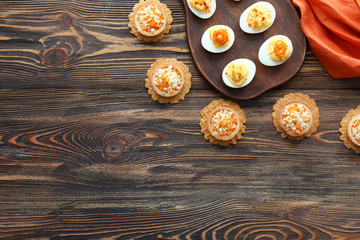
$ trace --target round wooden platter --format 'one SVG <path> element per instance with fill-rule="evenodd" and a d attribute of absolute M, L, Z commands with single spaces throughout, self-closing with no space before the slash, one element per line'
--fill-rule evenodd
<path fill-rule="evenodd" d="M 239 2 L 231 0 L 217 0 L 217 8 L 213 16 L 208 19 L 202 19 L 194 15 L 189 8 L 186 0 L 182 0 L 185 7 L 187 35 L 190 51 L 196 66 L 201 73 L 214 88 L 227 97 L 237 100 L 244 100 L 253 98 L 271 89 L 284 83 L 293 77 L 300 69 L 304 61 L 306 50 L 306 42 L 305 37 L 302 31 L 298 15 L 294 7 L 289 0 L 271 0 L 267 1 L 275 7 L 276 11 L 276 18 L 273 24 L 267 31 L 257 34 L 249 34 L 242 31 L 239 25 L 239 20 L 242 12 L 248 7 L 258 1 L 254 0 L 243 0 Z M 260 63 L 258 59 L 258 51 L 263 42 L 272 36 L 277 34 L 285 35 L 291 39 L 294 49 L 290 58 L 280 66 L 272 67 L 265 66 Z M 226 86 L 222 80 L 222 72 L 225 66 L 231 61 L 238 58 L 247 58 L 253 61 L 256 66 L 256 73 L 252 82 L 244 88 L 233 89 Z M 235 43 L 227 52 L 221 53 L 211 53 L 204 49 L 201 44 L 201 38 L 206 29 L 214 25 L 226 25 L 232 28 L 235 33 Z"/>

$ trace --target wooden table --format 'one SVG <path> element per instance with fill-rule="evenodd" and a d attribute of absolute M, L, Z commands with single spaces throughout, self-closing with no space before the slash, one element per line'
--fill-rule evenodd
<path fill-rule="evenodd" d="M 285 84 L 249 101 L 235 101 L 244 109 L 247 119 L 245 137 L 235 146 L 223 147 L 215 146 L 204 140 L 199 124 L 201 110 L 212 101 L 223 97 L 210 86 L 197 71 L 190 55 L 186 38 L 184 9 L 181 1 L 163 0 L 173 12 L 174 21 L 170 34 L 158 43 L 139 42 L 130 32 L 127 26 L 129 13 L 137 0 L 101 1 L 57 1 L 53 0 L 7 1 L 2 0 L 0 7 L 0 239 L 269 239 L 360 239 L 360 159 L 358 154 L 346 148 L 340 140 L 339 124 L 344 115 L 360 103 L 360 79 L 333 80 L 309 50 L 299 74 Z M 321 124 L 316 135 L 298 142 L 280 138 L 272 123 L 272 107 L 278 99 L 291 92 L 307 93 L 317 102 L 321 116 Z M 153 101 L 144 86 L 147 69 L 159 57 L 171 57 L 179 59 L 189 66 L 192 74 L 192 87 L 185 100 L 175 105 L 161 104 Z"/>

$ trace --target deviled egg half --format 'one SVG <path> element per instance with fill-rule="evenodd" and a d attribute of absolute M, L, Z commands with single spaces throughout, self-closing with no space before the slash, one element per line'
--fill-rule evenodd
<path fill-rule="evenodd" d="M 258 55 L 259 60 L 263 65 L 268 66 L 277 66 L 285 62 L 291 55 L 293 51 L 293 48 L 291 40 L 286 36 L 282 35 L 275 35 L 266 40 L 261 46 L 259 50 Z"/>
<path fill-rule="evenodd" d="M 222 73 L 222 77 L 223 81 L 228 87 L 235 88 L 241 88 L 247 86 L 253 79 L 255 75 L 256 71 L 256 66 L 254 62 L 248 59 L 244 58 L 240 58 L 232 61 L 226 65 Z"/>
<path fill-rule="evenodd" d="M 188 6 L 193 13 L 198 17 L 203 19 L 207 19 L 211 17 L 214 13 L 216 9 L 216 0 L 187 0 L 187 2 Z"/>
<path fill-rule="evenodd" d="M 273 23 L 275 21 L 276 13 L 275 9 L 272 4 L 268 3 L 269 2 L 260 1 L 250 6 L 241 14 L 239 22 L 240 28 L 245 32 L 251 34 L 255 34 L 263 32 L 267 30 Z"/>
<path fill-rule="evenodd" d="M 233 30 L 229 27 L 225 25 L 214 25 L 206 30 L 202 36 L 201 43 L 204 48 L 208 51 L 214 53 L 221 53 L 226 51 L 230 49 L 234 43 L 235 39 L 235 35 Z"/>

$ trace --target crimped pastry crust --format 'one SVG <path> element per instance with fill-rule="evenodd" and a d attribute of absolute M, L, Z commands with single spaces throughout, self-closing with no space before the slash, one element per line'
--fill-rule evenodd
<path fill-rule="evenodd" d="M 217 144 L 223 146 L 227 146 L 230 144 L 236 144 L 238 139 L 239 141 L 242 137 L 242 134 L 245 133 L 246 126 L 245 125 L 246 121 L 246 117 L 244 112 L 239 106 L 239 105 L 231 101 L 226 101 L 222 99 L 218 99 L 220 100 L 214 100 L 201 111 L 201 115 L 202 117 L 200 121 L 201 131 L 204 135 L 205 140 L 209 140 L 212 144 Z M 221 108 L 222 106 L 230 108 L 237 114 L 240 120 L 241 121 L 237 124 L 241 124 L 239 130 L 232 139 L 231 139 L 224 141 L 218 139 L 213 136 L 210 132 L 208 128 L 208 120 L 211 116 L 211 112 L 212 113 L 214 109 Z"/>
<path fill-rule="evenodd" d="M 191 85 L 191 78 L 192 76 L 190 72 L 188 67 L 183 63 L 174 58 L 161 58 L 151 65 L 151 66 L 147 72 L 147 77 L 145 80 L 145 87 L 148 88 L 148 92 L 151 96 L 154 101 L 159 101 L 159 103 L 170 103 L 172 104 L 177 103 L 181 100 L 184 100 L 186 94 L 190 91 Z M 165 97 L 158 94 L 155 90 L 152 83 L 152 78 L 154 74 L 160 67 L 164 66 L 165 65 L 172 65 L 182 72 L 182 77 L 183 85 L 179 93 L 174 96 L 169 97 Z"/>
<path fill-rule="evenodd" d="M 128 27 L 131 29 L 131 33 L 135 35 L 139 40 L 142 40 L 148 42 L 154 42 L 158 41 L 163 38 L 167 34 L 168 34 L 171 29 L 171 25 L 173 21 L 173 19 L 171 13 L 172 13 L 170 9 L 164 4 L 160 3 L 160 1 L 158 0 L 140 0 L 140 2 L 136 4 L 135 5 L 132 10 L 128 17 L 129 19 Z M 150 4 L 152 5 L 156 5 L 162 12 L 165 16 L 165 27 L 163 31 L 154 36 L 147 36 L 143 34 L 141 34 L 141 30 L 137 29 L 136 27 L 135 20 L 136 14 L 140 8 Z"/>
<path fill-rule="evenodd" d="M 275 105 L 273 107 L 273 114 L 272 112 L 274 127 L 275 125 L 276 130 L 281 133 L 282 138 L 284 138 L 288 137 L 289 139 L 300 140 L 304 138 L 305 137 L 309 137 L 316 132 L 320 124 L 320 117 L 319 110 L 316 104 L 315 100 L 314 100 L 307 95 L 306 94 L 298 93 L 290 93 L 279 99 Z M 280 113 L 285 106 L 286 105 L 293 102 L 296 102 L 303 103 L 309 108 L 312 114 L 312 125 L 309 130 L 303 135 L 296 136 L 292 136 L 288 135 L 281 125 L 279 117 Z"/>

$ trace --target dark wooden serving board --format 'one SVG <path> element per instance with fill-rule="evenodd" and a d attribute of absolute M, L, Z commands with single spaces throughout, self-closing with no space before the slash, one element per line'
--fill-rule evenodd
<path fill-rule="evenodd" d="M 258 1 L 254 0 L 244 0 L 237 2 L 230 0 L 224 1 L 217 0 L 217 7 L 216 11 L 212 17 L 208 19 L 200 19 L 191 12 L 187 4 L 186 0 L 182 0 L 185 7 L 187 35 L 190 50 L 195 63 L 198 69 L 211 85 L 221 93 L 230 98 L 238 100 L 251 99 L 270 89 L 282 84 L 292 78 L 300 69 L 304 61 L 306 49 L 306 40 L 301 28 L 298 15 L 293 5 L 287 0 L 268 0 L 276 8 L 276 18 L 273 24 L 267 31 L 257 34 L 248 34 L 243 32 L 239 26 L 239 19 L 242 12 L 248 7 Z M 274 67 L 268 67 L 261 64 L 258 59 L 258 51 L 263 42 L 270 37 L 279 34 L 286 35 L 291 39 L 294 47 L 293 54 L 284 64 Z M 253 80 L 248 86 L 238 89 L 229 88 L 223 83 L 221 75 L 224 67 L 231 61 L 238 58 L 247 58 L 254 61 L 257 69 L 256 74 Z M 235 31 L 235 43 L 228 52 L 215 54 L 207 51 L 201 46 L 201 38 L 204 31 L 213 25 L 220 24 L 227 25 Z"/>

